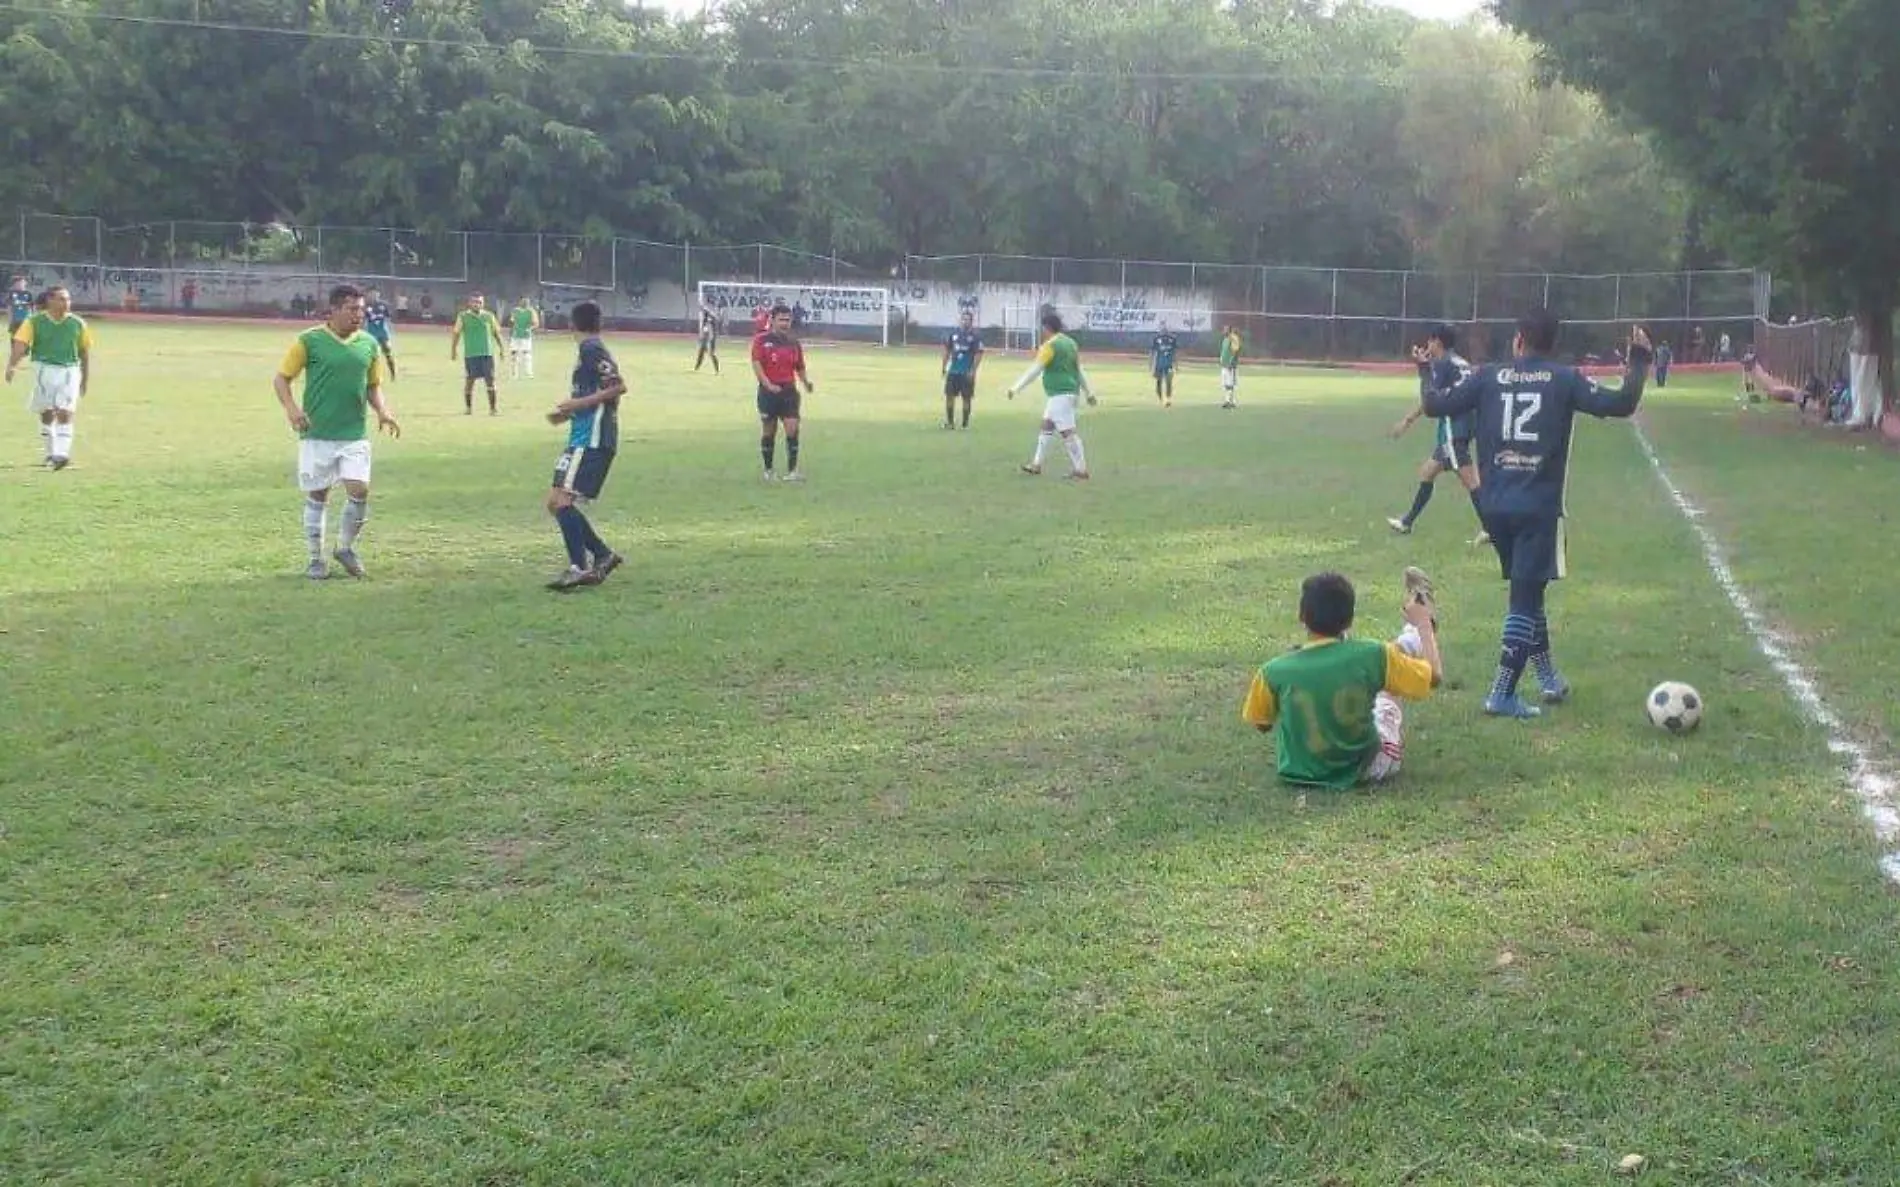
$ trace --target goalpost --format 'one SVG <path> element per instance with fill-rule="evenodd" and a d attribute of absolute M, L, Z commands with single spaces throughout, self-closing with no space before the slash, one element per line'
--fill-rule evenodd
<path fill-rule="evenodd" d="M 782 303 L 793 309 L 795 330 L 806 340 L 872 342 L 888 347 L 890 336 L 890 292 L 884 288 L 786 284 L 701 280 L 697 286 L 700 301 L 718 311 L 729 332 L 748 332 L 754 310 Z M 689 312 L 689 321 L 697 325 L 697 310 Z"/>

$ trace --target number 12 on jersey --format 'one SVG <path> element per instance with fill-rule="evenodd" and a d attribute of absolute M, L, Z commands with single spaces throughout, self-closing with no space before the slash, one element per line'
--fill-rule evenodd
<path fill-rule="evenodd" d="M 1537 430 L 1529 426 L 1541 410 L 1543 393 L 1538 391 L 1521 392 L 1503 389 L 1500 393 L 1503 404 L 1503 414 L 1501 430 L 1502 439 L 1508 442 L 1535 442 L 1539 439 Z"/>

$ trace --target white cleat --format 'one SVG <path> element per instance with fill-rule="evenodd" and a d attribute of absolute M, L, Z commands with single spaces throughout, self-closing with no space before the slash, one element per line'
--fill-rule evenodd
<path fill-rule="evenodd" d="M 793 470 L 787 472 L 781 480 L 788 483 L 803 483 L 805 479 L 802 471 Z"/>
<path fill-rule="evenodd" d="M 1389 527 L 1394 533 L 1401 535 L 1410 535 L 1413 528 L 1401 518 L 1394 517 L 1386 520 Z"/>

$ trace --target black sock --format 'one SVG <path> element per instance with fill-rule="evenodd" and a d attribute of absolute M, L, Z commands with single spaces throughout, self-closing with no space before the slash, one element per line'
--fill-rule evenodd
<path fill-rule="evenodd" d="M 596 566 L 603 562 L 613 551 L 598 535 L 584 515 L 580 516 L 583 533 L 583 543 L 587 551 L 591 555 Z"/>
<path fill-rule="evenodd" d="M 788 463 L 788 472 L 796 472 L 799 466 L 800 446 L 800 440 L 798 434 L 789 432 L 786 436 L 786 443 Z"/>
<path fill-rule="evenodd" d="M 775 465 L 776 447 L 776 435 L 765 435 L 761 437 L 760 450 L 763 461 L 764 469 L 768 473 L 772 471 Z"/>
<path fill-rule="evenodd" d="M 955 423 L 955 407 L 956 401 L 954 396 L 945 396 L 945 406 L 946 424 L 950 425 Z"/>
<path fill-rule="evenodd" d="M 1429 481 L 1423 481 L 1419 485 L 1412 507 L 1402 521 L 1409 525 L 1414 523 L 1431 499 L 1435 485 Z"/>
<path fill-rule="evenodd" d="M 709 356 L 715 371 L 716 376 L 720 371 L 720 364 L 716 352 L 710 352 Z"/>
<path fill-rule="evenodd" d="M 580 512 L 570 505 L 562 508 L 554 514 L 563 538 L 571 565 L 575 569 L 587 568 L 585 537 L 590 530 Z"/>
<path fill-rule="evenodd" d="M 497 393 L 495 387 L 491 386 L 487 388 L 488 404 L 492 413 L 497 409 Z"/>
<path fill-rule="evenodd" d="M 971 398 L 965 396 L 962 406 L 962 423 L 963 427 L 967 428 L 970 420 L 972 404 Z"/>

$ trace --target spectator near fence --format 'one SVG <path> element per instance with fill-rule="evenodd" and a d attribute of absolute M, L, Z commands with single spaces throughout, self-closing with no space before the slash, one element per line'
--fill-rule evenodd
<path fill-rule="evenodd" d="M 1874 331 L 1861 317 L 1855 317 L 1849 345 L 1849 381 L 1852 405 L 1848 428 L 1859 430 L 1877 427 L 1884 410 L 1884 394 L 1882 390 L 1878 355 L 1872 352 L 1875 339 Z"/>

